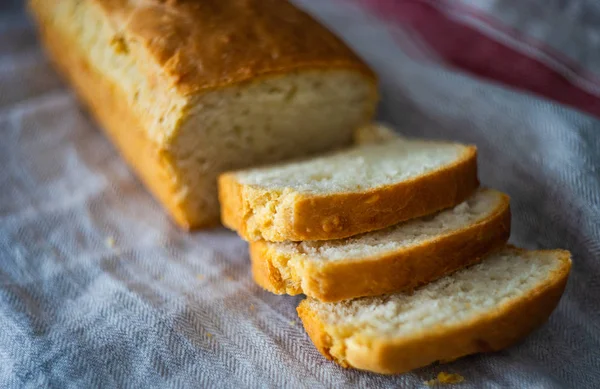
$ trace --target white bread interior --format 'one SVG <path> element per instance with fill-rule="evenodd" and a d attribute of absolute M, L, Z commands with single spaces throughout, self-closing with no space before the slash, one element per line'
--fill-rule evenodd
<path fill-rule="evenodd" d="M 301 193 L 322 194 L 331 194 L 343 192 L 365 191 L 409 180 L 455 162 L 465 153 L 467 146 L 455 143 L 417 140 L 418 139 L 394 139 L 384 143 L 371 143 L 332 154 L 298 162 L 286 163 L 268 167 L 245 170 L 236 173 L 236 177 L 241 184 L 281 191 L 290 190 Z"/>

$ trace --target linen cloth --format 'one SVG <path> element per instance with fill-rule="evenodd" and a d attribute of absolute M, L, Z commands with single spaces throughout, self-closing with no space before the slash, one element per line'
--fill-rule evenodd
<path fill-rule="evenodd" d="M 0 4 L 0 388 L 190 388 L 319 387 L 418 388 L 441 371 L 458 373 L 466 378 L 461 388 L 594 388 L 600 383 L 600 121 L 594 116 L 526 92 L 544 93 L 525 82 L 520 90 L 474 76 L 495 77 L 441 50 L 415 25 L 404 27 L 383 2 L 302 0 L 297 2 L 340 34 L 379 74 L 382 99 L 378 116 L 404 134 L 476 143 L 479 148 L 481 184 L 505 191 L 512 196 L 513 224 L 512 243 L 529 248 L 567 248 L 573 253 L 573 269 L 564 298 L 547 323 L 518 345 L 497 353 L 467 357 L 446 365 L 427 367 L 404 375 L 384 376 L 341 368 L 326 360 L 314 349 L 294 311 L 301 297 L 275 296 L 252 284 L 246 244 L 233 233 L 221 228 L 189 234 L 178 230 L 133 175 L 52 68 L 40 47 L 19 1 L 3 0 Z M 564 88 L 581 92 L 581 70 L 599 71 L 600 11 L 591 1 L 473 1 L 461 2 L 498 19 L 517 30 L 548 41 L 580 67 L 549 67 Z M 484 38 L 510 45 L 476 19 L 465 21 L 463 12 L 445 15 L 486 33 Z M 580 108 L 593 114 L 594 100 L 584 100 Z M 540 60 L 535 45 L 520 53 Z M 593 87 L 583 88 L 590 99 L 598 97 Z M 471 58 L 502 58 L 484 52 Z M 531 68 L 512 70 L 527 75 Z M 422 1 L 435 7 L 443 3 Z M 571 38 L 559 42 L 552 36 Z"/>

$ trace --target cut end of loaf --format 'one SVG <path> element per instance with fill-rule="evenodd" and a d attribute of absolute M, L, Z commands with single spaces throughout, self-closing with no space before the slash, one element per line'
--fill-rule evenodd
<path fill-rule="evenodd" d="M 301 319 L 312 328 L 320 328 L 320 339 L 328 339 L 327 354 L 336 360 L 353 367 L 384 373 L 399 373 L 430 364 L 437 360 L 450 360 L 473 353 L 498 350 L 509 346 L 521 339 L 544 322 L 556 306 L 564 289 L 571 264 L 569 252 L 560 250 L 534 251 L 506 248 L 487 257 L 483 262 L 420 288 L 413 295 L 401 294 L 364 298 L 336 303 L 324 303 L 309 299 L 302 302 L 298 309 Z"/>
<path fill-rule="evenodd" d="M 308 70 L 290 75 L 279 75 L 209 93 L 195 99 L 187 111 L 188 117 L 174 135 L 169 147 L 177 181 L 185 190 L 182 200 L 191 215 L 203 215 L 213 220 L 219 220 L 219 205 L 217 193 L 217 176 L 224 171 L 269 163 L 323 152 L 349 144 L 354 129 L 367 121 L 375 107 L 375 90 L 371 80 L 355 72 L 339 70 Z"/>

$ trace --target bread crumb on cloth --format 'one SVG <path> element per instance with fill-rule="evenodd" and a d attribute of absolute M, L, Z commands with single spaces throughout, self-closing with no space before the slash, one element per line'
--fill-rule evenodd
<path fill-rule="evenodd" d="M 438 377 L 424 382 L 428 386 L 432 386 L 438 384 L 443 384 L 441 385 L 450 384 L 455 384 L 463 382 L 465 380 L 464 377 L 456 373 L 451 373 L 441 372 L 436 376 Z"/>
<path fill-rule="evenodd" d="M 109 248 L 114 248 L 115 246 L 115 240 L 112 236 L 105 238 L 105 245 Z"/>

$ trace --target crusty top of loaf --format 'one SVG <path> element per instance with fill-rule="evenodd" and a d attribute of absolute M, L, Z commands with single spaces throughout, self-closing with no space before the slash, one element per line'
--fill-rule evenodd
<path fill-rule="evenodd" d="M 190 93 L 211 89 L 246 80 L 262 75 L 285 72 L 296 69 L 342 68 L 360 71 L 373 78 L 374 74 L 342 41 L 307 14 L 283 0 L 91 0 L 103 9 L 117 31 L 121 31 L 126 41 L 132 40 L 146 49 L 179 90 Z"/>

